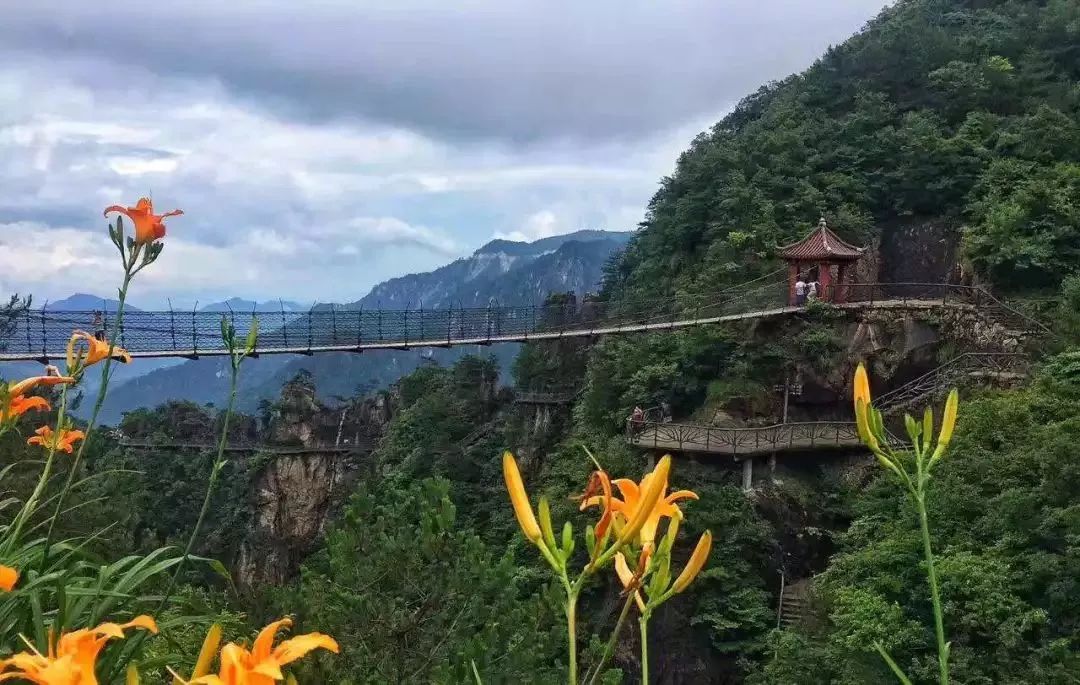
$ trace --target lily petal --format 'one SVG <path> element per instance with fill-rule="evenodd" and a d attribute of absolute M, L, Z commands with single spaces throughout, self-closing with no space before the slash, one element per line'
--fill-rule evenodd
<path fill-rule="evenodd" d="M 0 589 L 6 592 L 10 592 L 13 589 L 17 582 L 19 577 L 19 572 L 15 569 L 11 567 L 0 565 Z"/>
<path fill-rule="evenodd" d="M 316 649 L 325 649 L 335 654 L 339 652 L 338 643 L 330 636 L 318 633 L 303 634 L 290 639 L 282 641 L 274 650 L 273 655 L 275 661 L 282 666 L 297 660 Z"/>

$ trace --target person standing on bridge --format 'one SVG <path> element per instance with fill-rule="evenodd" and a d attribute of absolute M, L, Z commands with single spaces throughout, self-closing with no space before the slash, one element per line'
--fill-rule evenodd
<path fill-rule="evenodd" d="M 794 286 L 795 290 L 795 302 L 796 306 L 801 306 L 805 304 L 807 291 L 807 284 L 804 280 L 803 275 L 800 273 Z"/>
<path fill-rule="evenodd" d="M 94 337 L 100 341 L 105 341 L 105 332 L 102 312 L 98 310 L 93 311 L 92 328 L 94 332 Z"/>

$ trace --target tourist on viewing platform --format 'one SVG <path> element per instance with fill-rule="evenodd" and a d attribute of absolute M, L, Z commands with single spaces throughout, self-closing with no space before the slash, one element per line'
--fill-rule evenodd
<path fill-rule="evenodd" d="M 804 280 L 802 275 L 800 274 L 795 284 L 795 302 L 796 306 L 801 306 L 805 304 L 807 295 L 807 284 Z"/>
<path fill-rule="evenodd" d="M 644 412 L 640 406 L 635 406 L 630 417 L 631 428 L 632 432 L 636 434 L 642 429 L 644 422 Z"/>
<path fill-rule="evenodd" d="M 807 299 L 812 301 L 817 300 L 819 295 L 820 284 L 816 279 L 809 282 L 806 287 L 807 289 Z"/>

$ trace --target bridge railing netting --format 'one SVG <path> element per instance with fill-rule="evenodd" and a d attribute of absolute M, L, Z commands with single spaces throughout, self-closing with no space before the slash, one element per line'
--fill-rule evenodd
<path fill-rule="evenodd" d="M 133 353 L 169 353 L 192 354 L 219 352 L 224 348 L 220 325 L 223 317 L 230 321 L 243 338 L 255 321 L 259 327 L 258 349 L 303 351 L 330 347 L 346 349 L 370 346 L 409 346 L 524 339 L 531 335 L 583 329 L 599 330 L 631 325 L 645 325 L 739 313 L 757 307 L 782 307 L 785 289 L 775 281 L 743 291 L 724 291 L 711 297 L 657 298 L 612 303 L 590 300 L 578 303 L 551 305 L 530 305 L 387 310 L 321 306 L 305 312 L 126 311 L 115 343 Z M 94 332 L 94 312 L 28 310 L 20 319 L 13 334 L 0 341 L 0 352 L 54 358 L 62 357 L 73 329 Z M 103 329 L 112 332 L 115 313 L 103 315 Z"/>
<path fill-rule="evenodd" d="M 232 322 L 242 338 L 256 321 L 259 329 L 259 351 L 310 351 L 482 343 L 487 341 L 528 340 L 530 336 L 566 332 L 617 332 L 620 327 L 657 327 L 678 321 L 687 322 L 775 311 L 789 305 L 787 281 L 774 279 L 735 287 L 705 296 L 670 296 L 611 302 L 591 300 L 561 304 L 385 310 L 327 306 L 305 311 L 252 312 L 186 311 L 126 311 L 115 343 L 131 352 L 151 356 L 191 356 L 223 352 L 220 323 L 223 316 Z M 0 342 L 0 354 L 10 357 L 52 359 L 61 358 L 73 328 L 95 332 L 93 311 L 53 311 L 46 309 L 27 311 L 18 322 L 14 332 Z M 870 284 L 843 286 L 848 302 L 867 302 L 902 299 L 966 300 L 977 301 L 982 290 L 944 284 Z M 104 314 L 104 330 L 112 331 L 114 312 Z"/>

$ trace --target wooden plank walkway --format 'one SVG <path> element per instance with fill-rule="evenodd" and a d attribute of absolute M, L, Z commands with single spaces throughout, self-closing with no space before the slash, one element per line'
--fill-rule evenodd
<path fill-rule="evenodd" d="M 737 459 L 781 451 L 813 450 L 857 447 L 861 445 L 854 422 L 838 421 L 820 421 L 779 424 L 762 427 L 740 428 L 723 428 L 693 424 L 645 422 L 636 427 L 628 421 L 627 439 L 630 444 L 649 449 L 729 455 Z"/>

